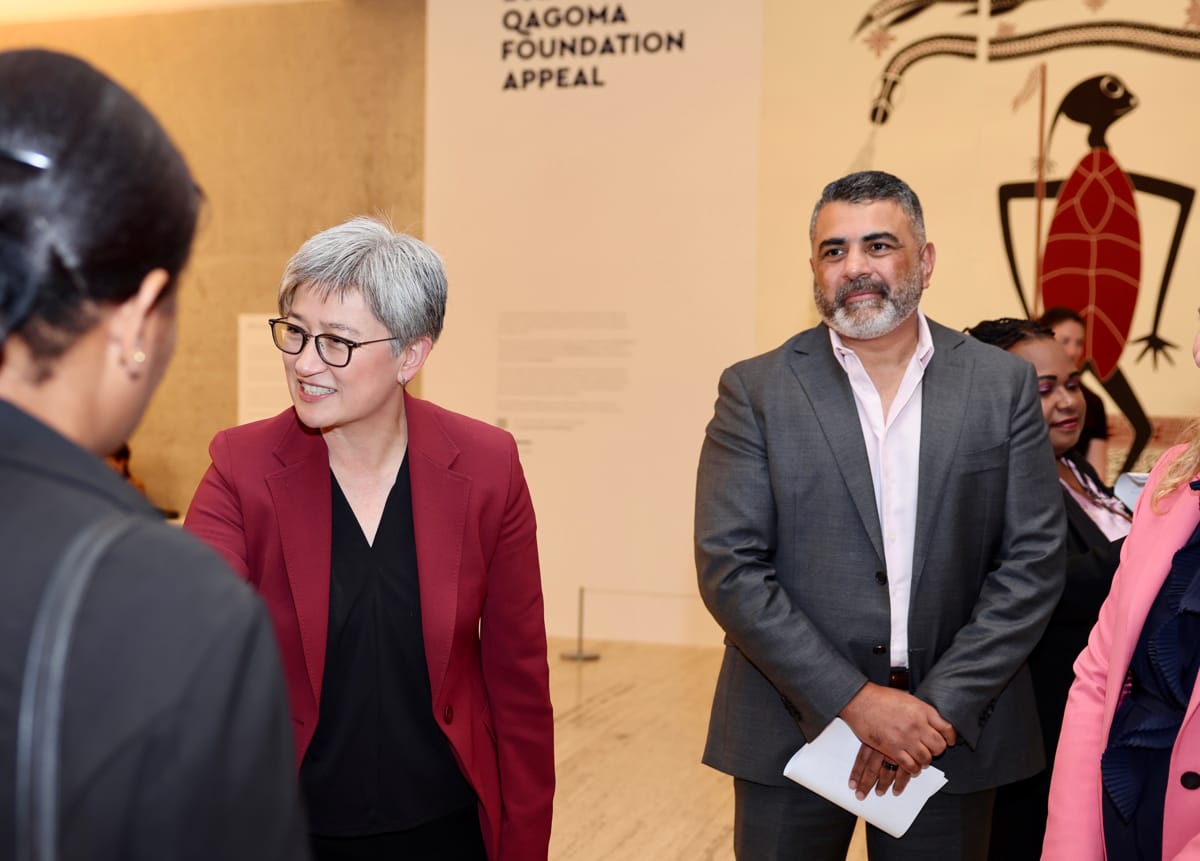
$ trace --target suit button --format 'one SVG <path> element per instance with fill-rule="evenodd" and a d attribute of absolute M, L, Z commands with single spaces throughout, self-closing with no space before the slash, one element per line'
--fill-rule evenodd
<path fill-rule="evenodd" d="M 887 649 L 886 645 L 882 644 L 878 644 L 874 646 L 873 645 L 872 650 L 873 654 L 880 655 L 886 653 Z"/>
<path fill-rule="evenodd" d="M 444 710 L 443 715 L 444 722 L 447 724 L 452 724 L 454 717 L 454 711 L 452 705 L 447 705 Z"/>
<path fill-rule="evenodd" d="M 1194 790 L 1200 788 L 1200 774 L 1193 771 L 1183 773 L 1180 780 L 1183 787 L 1189 790 Z"/>
<path fill-rule="evenodd" d="M 887 583 L 887 574 L 883 571 L 876 571 L 875 576 L 876 582 L 882 585 Z"/>

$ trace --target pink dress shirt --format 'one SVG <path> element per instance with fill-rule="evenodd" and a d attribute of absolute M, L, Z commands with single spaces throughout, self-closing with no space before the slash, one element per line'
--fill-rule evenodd
<path fill-rule="evenodd" d="M 872 475 L 877 511 L 883 536 L 891 618 L 890 653 L 892 667 L 908 667 L 908 624 L 917 510 L 922 408 L 922 384 L 925 369 L 935 352 L 927 321 L 918 309 L 919 340 L 887 416 L 883 415 L 882 403 L 874 384 L 854 351 L 845 345 L 833 329 L 829 330 L 835 357 L 847 374 L 854 396 Z"/>

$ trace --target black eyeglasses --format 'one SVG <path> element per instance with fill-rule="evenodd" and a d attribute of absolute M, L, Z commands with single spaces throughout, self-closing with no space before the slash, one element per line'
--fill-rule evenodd
<path fill-rule="evenodd" d="M 296 355 L 302 352 L 310 338 L 315 342 L 318 355 L 323 362 L 332 367 L 345 367 L 349 362 L 354 349 L 370 344 L 399 340 L 393 337 L 356 342 L 332 334 L 322 334 L 314 335 L 282 318 L 269 319 L 273 340 L 278 349 L 289 354 Z"/>

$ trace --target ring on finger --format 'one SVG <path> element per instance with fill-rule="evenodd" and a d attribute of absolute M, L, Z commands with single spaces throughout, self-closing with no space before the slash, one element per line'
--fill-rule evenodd
<path fill-rule="evenodd" d="M 882 766 L 885 770 L 892 771 L 898 771 L 898 766 L 896 763 L 884 760 Z"/>

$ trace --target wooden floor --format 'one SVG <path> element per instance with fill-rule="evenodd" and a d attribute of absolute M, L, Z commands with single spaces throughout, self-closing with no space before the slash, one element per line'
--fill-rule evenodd
<path fill-rule="evenodd" d="M 721 649 L 608 642 L 585 642 L 586 649 L 601 654 L 599 660 L 587 662 L 562 660 L 560 653 L 575 650 L 575 641 L 552 640 L 550 646 L 551 694 L 555 710 L 557 781 L 554 826 L 550 850 L 551 861 L 732 861 L 733 780 L 700 764 L 713 688 L 721 656 Z M 853 861 L 866 858 L 861 828 L 847 857 Z"/>

